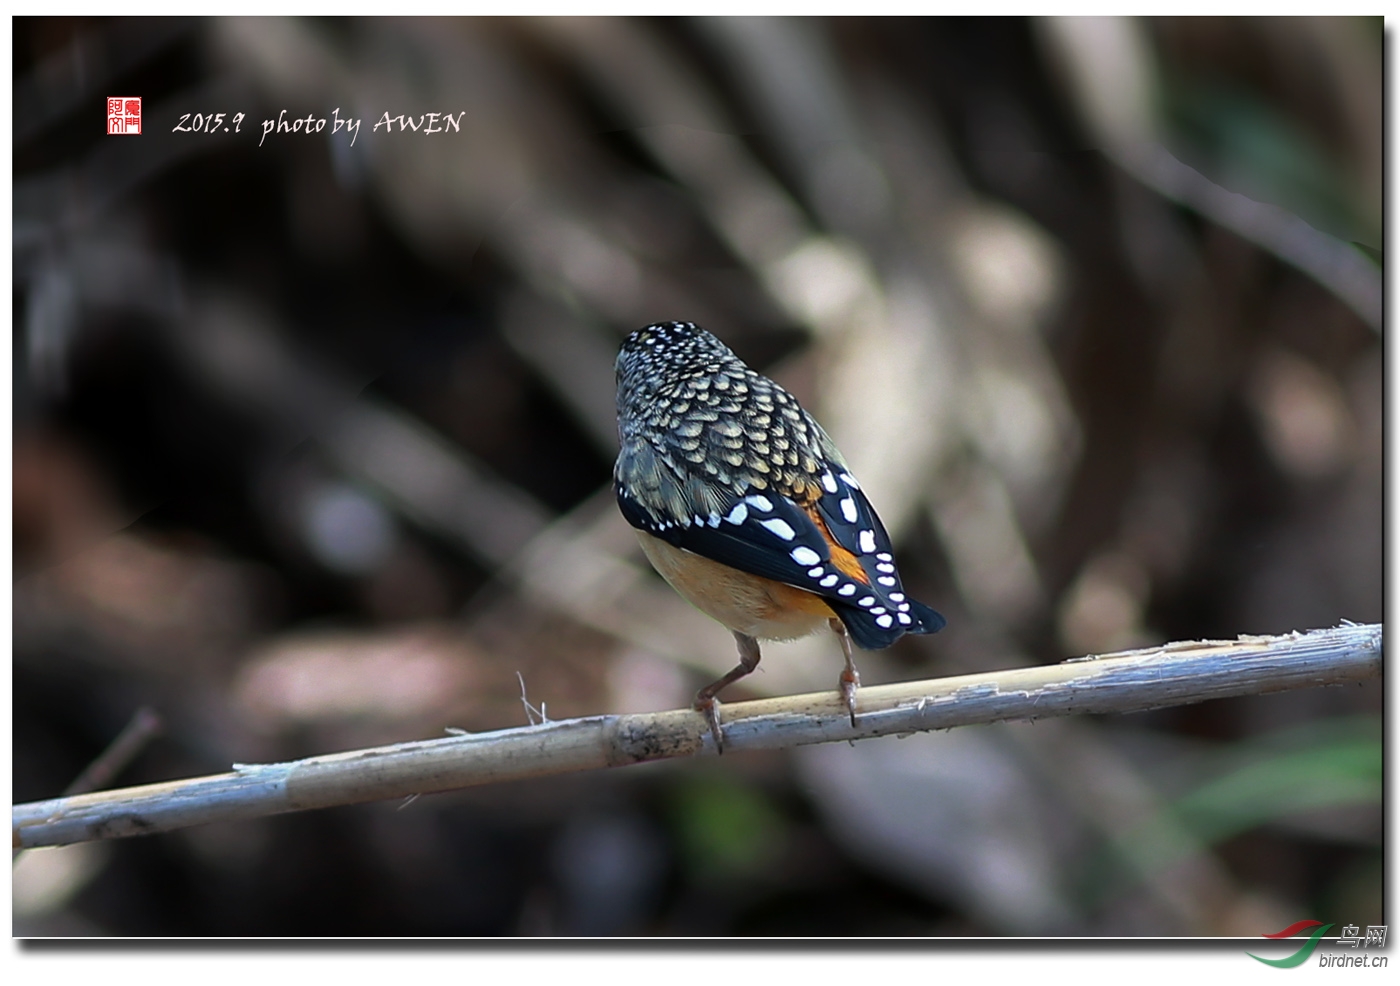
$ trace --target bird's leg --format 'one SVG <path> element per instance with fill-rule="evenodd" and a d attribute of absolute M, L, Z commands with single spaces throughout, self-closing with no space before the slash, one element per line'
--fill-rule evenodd
<path fill-rule="evenodd" d="M 860 685 L 859 673 L 854 663 L 852 644 L 847 628 L 839 618 L 831 618 L 828 622 L 841 643 L 845 660 L 845 666 L 839 677 L 839 690 L 848 710 L 852 726 L 856 726 L 856 692 Z"/>
<path fill-rule="evenodd" d="M 723 743 L 717 709 L 719 704 L 715 696 L 724 688 L 736 680 L 749 674 L 756 668 L 760 660 L 760 648 L 756 638 L 736 631 L 732 631 L 737 643 L 740 663 L 724 676 L 699 691 L 696 696 L 694 707 L 706 716 L 717 748 L 717 752 L 722 753 Z"/>

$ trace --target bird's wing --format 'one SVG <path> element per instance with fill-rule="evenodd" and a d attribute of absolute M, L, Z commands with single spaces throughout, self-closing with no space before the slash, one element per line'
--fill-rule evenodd
<path fill-rule="evenodd" d="M 625 443 L 619 462 L 619 475 L 627 480 L 615 484 L 620 510 L 629 523 L 673 545 L 734 568 L 806 590 L 823 597 L 847 626 L 858 646 L 870 649 L 888 646 L 905 632 L 934 632 L 944 625 L 941 615 L 904 596 L 888 536 L 859 486 L 841 461 L 831 462 L 795 499 L 771 488 L 739 495 L 726 492 L 698 509 L 687 488 L 692 483 L 645 442 Z"/>

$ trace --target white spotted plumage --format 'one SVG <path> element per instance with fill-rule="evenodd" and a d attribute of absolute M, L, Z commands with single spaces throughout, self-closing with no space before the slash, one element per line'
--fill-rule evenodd
<path fill-rule="evenodd" d="M 788 541 L 793 540 L 796 535 L 791 525 L 781 518 L 773 518 L 759 522 L 760 525 L 782 539 Z M 814 555 L 814 560 L 819 560 Z M 813 561 L 806 564 L 813 564 Z"/>

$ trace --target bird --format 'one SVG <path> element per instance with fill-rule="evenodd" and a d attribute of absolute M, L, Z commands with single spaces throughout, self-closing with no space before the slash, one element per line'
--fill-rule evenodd
<path fill-rule="evenodd" d="M 746 365 L 720 339 L 691 321 L 657 322 L 632 332 L 621 345 L 616 364 L 619 452 L 614 471 L 614 491 L 622 515 L 633 528 L 650 565 L 688 602 L 729 629 L 738 645 L 739 665 L 698 692 L 693 706 L 705 716 L 718 752 L 724 752 L 717 696 L 726 686 L 754 671 L 761 660 L 760 640 L 793 640 L 829 627 L 839 640 L 846 661 L 837 686 L 854 727 L 860 679 L 851 648 L 882 649 L 906 633 L 929 634 L 944 628 L 944 616 L 906 595 L 886 530 L 842 455 L 821 425 L 780 385 Z"/>

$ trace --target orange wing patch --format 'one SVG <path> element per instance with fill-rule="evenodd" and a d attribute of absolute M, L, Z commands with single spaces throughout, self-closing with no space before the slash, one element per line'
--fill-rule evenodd
<path fill-rule="evenodd" d="M 802 507 L 817 527 L 830 551 L 832 565 L 839 571 L 859 583 L 869 585 L 869 579 L 855 554 L 846 549 L 835 541 L 823 519 L 816 509 L 814 504 L 803 504 Z"/>

